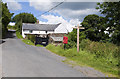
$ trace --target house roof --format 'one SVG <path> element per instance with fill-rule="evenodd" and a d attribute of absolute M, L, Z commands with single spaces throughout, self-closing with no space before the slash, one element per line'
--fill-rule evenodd
<path fill-rule="evenodd" d="M 53 31 L 62 23 L 56 24 L 35 24 L 23 23 L 22 28 L 24 30 L 33 30 L 46 31 Z"/>

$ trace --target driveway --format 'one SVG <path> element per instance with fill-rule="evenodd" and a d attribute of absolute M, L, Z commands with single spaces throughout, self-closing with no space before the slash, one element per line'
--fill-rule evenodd
<path fill-rule="evenodd" d="M 59 60 L 59 57 L 53 54 L 49 51 L 42 47 L 40 47 L 30 46 L 25 44 L 20 40 L 15 37 L 15 33 L 13 36 L 3 40 L 5 41 L 2 45 L 2 71 L 3 69 L 2 73 L 3 77 L 85 77 L 85 75 L 69 66 L 66 64 L 65 64 Z"/>

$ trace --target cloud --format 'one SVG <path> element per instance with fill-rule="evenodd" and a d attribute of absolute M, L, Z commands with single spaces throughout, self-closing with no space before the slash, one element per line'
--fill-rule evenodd
<path fill-rule="evenodd" d="M 63 4 L 56 8 L 59 9 L 65 9 L 78 10 L 89 9 L 97 7 L 96 6 L 96 2 L 64 2 Z M 56 2 L 55 4 L 57 4 Z"/>
<path fill-rule="evenodd" d="M 69 22 L 70 24 L 75 26 L 81 23 L 79 20 L 80 19 L 71 19 Z"/>
<path fill-rule="evenodd" d="M 70 32 L 74 29 L 71 27 L 73 27 L 78 24 L 80 24 L 79 20 L 77 19 L 73 19 L 69 21 L 66 20 L 61 16 L 47 15 L 44 15 L 40 16 L 44 19 L 47 19 L 49 21 L 45 22 L 40 21 L 39 23 L 42 24 L 55 24 L 62 23 L 57 29 L 56 27 L 55 33 L 67 33 L 69 31 Z"/>
<path fill-rule="evenodd" d="M 12 11 L 21 10 L 22 8 L 21 4 L 19 3 L 15 0 L 11 0 L 11 2 L 8 1 L 10 0 L 3 0 L 3 2 L 7 3 L 8 9 L 10 9 Z"/>
<path fill-rule="evenodd" d="M 29 0 L 29 2 L 30 6 L 36 8 L 34 9 L 38 10 L 42 11 L 40 10 L 45 11 L 51 8 L 52 6 L 52 2 L 49 0 L 47 1 L 49 2 L 42 2 L 42 0 L 36 0 L 36 2 L 33 2 L 33 0 Z"/>
<path fill-rule="evenodd" d="M 81 19 L 79 20 L 84 19 L 84 17 L 90 14 L 99 14 L 98 11 L 93 8 L 94 9 L 88 9 L 78 10 L 64 9 L 55 10 L 55 12 L 56 12 L 65 17 L 71 19 Z"/>
<path fill-rule="evenodd" d="M 98 14 L 99 16 L 100 12 L 99 14 L 98 10 L 95 9 L 97 5 L 96 6 L 96 2 L 64 2 L 64 3 L 60 5 L 56 8 L 54 8 L 51 12 L 55 13 L 56 12 L 61 15 L 65 17 L 65 18 L 74 19 L 78 19 L 82 18 L 82 21 L 84 17 L 90 14 Z M 33 2 L 33 0 L 30 0 L 30 6 L 34 7 L 36 10 L 44 11 L 48 11 L 49 10 L 56 5 L 60 3 L 61 2 L 53 2 L 49 0 L 47 1 L 49 2 L 42 2 L 41 0 L 37 0 L 37 2 Z"/>
<path fill-rule="evenodd" d="M 95 9 L 97 6 L 96 2 L 66 2 L 64 3 L 55 9 L 54 10 L 53 12 L 56 12 L 65 17 L 71 19 L 80 19 L 81 22 L 84 18 L 84 17 L 90 14 L 95 14 L 100 15 L 99 11 Z"/>

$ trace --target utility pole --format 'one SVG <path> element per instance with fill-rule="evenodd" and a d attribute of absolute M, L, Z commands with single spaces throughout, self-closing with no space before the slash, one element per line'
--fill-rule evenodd
<path fill-rule="evenodd" d="M 84 27 L 79 26 L 79 25 L 78 23 L 77 27 L 74 27 L 72 28 L 77 29 L 77 52 L 79 52 L 79 31 L 80 29 L 84 29 Z"/>
<path fill-rule="evenodd" d="M 79 25 L 77 25 L 77 52 L 79 52 Z"/>

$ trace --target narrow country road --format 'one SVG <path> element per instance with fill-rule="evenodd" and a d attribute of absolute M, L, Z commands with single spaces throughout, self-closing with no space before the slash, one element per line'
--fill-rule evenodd
<path fill-rule="evenodd" d="M 45 49 L 46 48 L 40 47 L 30 46 L 25 44 L 20 40 L 15 37 L 15 33 L 12 37 L 8 37 L 8 38 L 3 40 L 5 41 L 2 45 L 2 76 L 5 77 L 85 77 L 85 75 L 78 71 L 70 67 L 66 64 L 62 63 L 64 62 L 59 61 L 57 56 L 53 55 L 52 53 Z"/>

